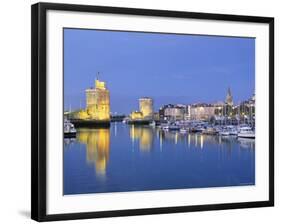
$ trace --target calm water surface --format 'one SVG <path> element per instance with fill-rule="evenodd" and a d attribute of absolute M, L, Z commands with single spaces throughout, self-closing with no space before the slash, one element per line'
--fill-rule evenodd
<path fill-rule="evenodd" d="M 131 126 L 121 123 L 112 123 L 110 128 L 92 129 L 78 129 L 76 139 L 64 139 L 64 194 L 75 194 L 132 191 L 190 188 L 255 185 L 255 141 L 251 139 L 238 139 L 235 137 L 227 137 L 213 136 L 198 134 L 182 134 L 178 132 L 167 132 L 147 126 Z"/>

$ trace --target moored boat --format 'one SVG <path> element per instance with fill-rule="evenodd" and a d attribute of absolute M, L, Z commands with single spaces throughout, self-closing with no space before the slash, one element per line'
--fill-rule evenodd
<path fill-rule="evenodd" d="M 241 127 L 239 132 L 237 136 L 240 138 L 255 138 L 255 132 L 251 129 L 253 128 L 247 127 Z"/>
<path fill-rule="evenodd" d="M 202 132 L 206 129 L 205 128 L 200 126 L 198 126 L 190 128 L 190 132 L 197 133 Z"/>
<path fill-rule="evenodd" d="M 218 135 L 225 136 L 229 136 L 231 134 L 227 131 L 222 131 L 218 133 L 220 134 Z"/>
<path fill-rule="evenodd" d="M 222 129 L 219 133 L 219 135 L 224 136 L 229 136 L 230 134 L 229 130 L 225 129 Z"/>
<path fill-rule="evenodd" d="M 168 127 L 169 130 L 180 130 L 180 127 L 178 125 L 174 124 L 170 124 Z"/>
<path fill-rule="evenodd" d="M 185 128 L 180 128 L 180 133 L 184 134 L 189 132 L 188 131 L 186 128 Z"/>
<path fill-rule="evenodd" d="M 226 127 L 228 128 L 227 129 L 230 135 L 237 135 L 238 133 L 237 126 L 230 125 Z"/>
<path fill-rule="evenodd" d="M 153 121 L 149 123 L 149 126 L 154 127 L 156 127 L 156 123 L 157 122 Z"/>
<path fill-rule="evenodd" d="M 76 136 L 76 130 L 74 126 L 69 120 L 65 119 L 64 122 L 64 137 L 68 138 L 72 138 Z"/>

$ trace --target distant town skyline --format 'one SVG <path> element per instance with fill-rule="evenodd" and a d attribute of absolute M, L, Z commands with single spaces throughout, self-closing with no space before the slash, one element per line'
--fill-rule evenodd
<path fill-rule="evenodd" d="M 70 107 L 73 110 L 85 107 L 85 90 L 93 85 L 96 78 L 105 81 L 110 94 L 111 113 L 128 114 L 132 111 L 138 109 L 138 98 L 143 97 L 151 97 L 154 101 L 154 107 L 157 111 L 163 104 L 186 104 L 202 102 L 207 103 L 212 103 L 225 100 L 228 88 L 230 87 L 235 104 L 251 97 L 255 88 L 255 39 L 251 38 L 186 35 L 107 31 L 74 29 L 64 29 L 64 106 L 67 111 Z"/>

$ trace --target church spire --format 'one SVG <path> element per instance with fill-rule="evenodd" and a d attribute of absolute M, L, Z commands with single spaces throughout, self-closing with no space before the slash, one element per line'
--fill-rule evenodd
<path fill-rule="evenodd" d="M 233 99 L 230 87 L 228 87 L 228 89 L 226 99 L 226 104 L 233 106 Z"/>
<path fill-rule="evenodd" d="M 231 96 L 231 91 L 229 86 L 228 89 L 228 95 Z"/>

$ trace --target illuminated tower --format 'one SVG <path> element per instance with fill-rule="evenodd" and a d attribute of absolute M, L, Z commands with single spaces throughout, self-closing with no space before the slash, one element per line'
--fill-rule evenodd
<path fill-rule="evenodd" d="M 106 85 L 105 82 L 99 81 L 97 78 L 95 81 L 95 88 L 86 89 L 86 110 L 88 114 L 90 119 L 102 121 L 103 120 L 110 120 L 110 100 L 109 91 L 110 90 L 106 89 Z"/>
<path fill-rule="evenodd" d="M 143 118 L 152 118 L 153 114 L 153 100 L 151 98 L 147 97 L 144 97 L 139 99 L 139 109 L 142 114 Z"/>
<path fill-rule="evenodd" d="M 228 90 L 226 98 L 226 104 L 230 106 L 233 106 L 233 99 L 230 88 L 228 88 Z"/>

